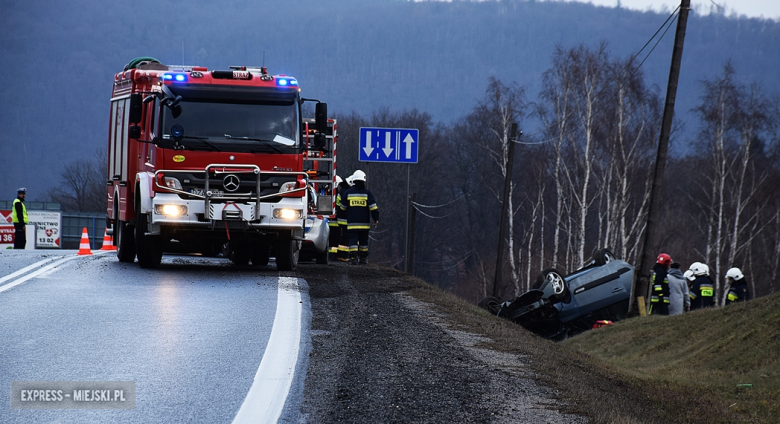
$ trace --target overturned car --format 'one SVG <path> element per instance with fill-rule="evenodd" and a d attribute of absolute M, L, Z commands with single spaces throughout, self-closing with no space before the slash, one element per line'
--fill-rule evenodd
<path fill-rule="evenodd" d="M 626 262 L 619 260 L 607 249 L 602 249 L 591 261 L 582 268 L 565 276 L 554 268 L 545 269 L 538 277 L 530 290 L 511 301 L 501 303 L 496 297 L 488 297 L 479 302 L 479 306 L 500 317 L 506 318 L 543 337 L 559 340 L 592 328 L 596 323 L 604 320 L 615 321 L 625 318 L 629 306 L 634 275 L 634 267 Z"/>

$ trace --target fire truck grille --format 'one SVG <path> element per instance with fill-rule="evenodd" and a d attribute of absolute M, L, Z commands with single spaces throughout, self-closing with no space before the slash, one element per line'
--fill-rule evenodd
<path fill-rule="evenodd" d="M 256 220 L 254 205 L 252 204 L 237 204 L 229 203 L 227 204 L 213 203 L 208 206 L 210 206 L 208 219 L 221 220 L 231 220 L 252 221 Z"/>

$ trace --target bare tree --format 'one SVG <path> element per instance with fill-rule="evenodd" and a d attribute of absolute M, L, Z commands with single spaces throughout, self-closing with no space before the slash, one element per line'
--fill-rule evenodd
<path fill-rule="evenodd" d="M 47 190 L 47 197 L 52 201 L 61 203 L 63 210 L 67 211 L 88 212 L 100 212 L 106 210 L 106 167 L 105 160 L 106 156 L 105 149 L 98 149 L 91 158 L 78 159 L 65 165 L 60 174 L 61 179 L 58 185 Z"/>
<path fill-rule="evenodd" d="M 757 141 L 773 124 L 769 117 L 769 104 L 755 85 L 747 89 L 736 81 L 734 69 L 730 63 L 726 63 L 721 77 L 703 82 L 704 92 L 701 103 L 695 110 L 701 118 L 700 149 L 709 153 L 702 163 L 703 196 L 695 199 L 705 216 L 706 230 L 705 261 L 714 264 L 715 291 L 723 304 L 728 287 L 721 288 L 721 279 L 726 267 L 732 266 L 741 258 L 745 260 L 752 241 L 765 227 L 759 220 L 766 200 L 757 198 L 761 187 L 768 180 L 768 173 L 755 167 L 756 155 L 765 153 L 757 146 Z"/>

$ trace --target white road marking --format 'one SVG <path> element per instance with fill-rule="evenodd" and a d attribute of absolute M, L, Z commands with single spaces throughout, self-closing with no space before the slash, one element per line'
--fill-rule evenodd
<path fill-rule="evenodd" d="M 20 278 L 0 287 L 0 292 L 3 292 L 21 284 L 46 272 L 68 261 L 78 258 L 78 256 L 69 256 L 54 262 L 38 270 L 24 276 L 25 277 Z"/>
<path fill-rule="evenodd" d="M 76 255 L 65 257 L 48 265 L 7 284 L 0 286 L 0 293 L 19 285 L 31 279 L 51 271 L 58 266 L 66 262 L 81 257 Z M 0 284 L 23 274 L 50 261 L 51 257 L 47 259 L 42 260 L 0 279 Z M 95 252 L 94 255 L 99 255 L 107 253 L 109 251 Z"/>
<path fill-rule="evenodd" d="M 4 277 L 0 278 L 0 284 L 4 283 L 4 282 L 17 277 L 24 274 L 29 271 L 33 269 L 41 266 L 45 263 L 50 261 L 54 259 L 54 257 L 50 257 L 23 268 Z"/>
<path fill-rule="evenodd" d="M 287 277 L 279 277 L 277 307 L 274 322 L 266 349 L 251 387 L 232 424 L 257 423 L 276 423 L 281 415 L 293 380 L 300 346 L 302 305 L 297 278 Z"/>

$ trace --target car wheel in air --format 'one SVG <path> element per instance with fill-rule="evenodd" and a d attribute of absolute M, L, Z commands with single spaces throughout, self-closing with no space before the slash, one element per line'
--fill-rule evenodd
<path fill-rule="evenodd" d="M 499 299 L 495 297 L 491 296 L 483 299 L 478 303 L 478 307 L 479 307 L 489 312 L 494 315 L 497 315 L 500 308 L 501 303 Z"/>
<path fill-rule="evenodd" d="M 613 253 L 609 249 L 603 248 L 605 249 L 601 249 L 594 259 L 596 265 L 601 266 L 605 265 L 617 259 Z"/>

